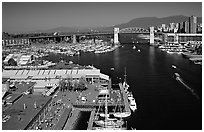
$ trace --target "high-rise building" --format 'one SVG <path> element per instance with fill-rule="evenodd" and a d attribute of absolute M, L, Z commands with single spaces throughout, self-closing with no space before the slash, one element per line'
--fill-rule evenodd
<path fill-rule="evenodd" d="M 184 21 L 183 24 L 184 33 L 189 33 L 189 22 L 188 21 Z"/>
<path fill-rule="evenodd" d="M 181 33 L 185 32 L 183 30 L 184 26 L 183 28 L 183 22 L 179 23 L 179 25 L 178 32 Z"/>
<path fill-rule="evenodd" d="M 202 23 L 198 24 L 197 25 L 197 33 L 202 33 Z"/>
<path fill-rule="evenodd" d="M 190 17 L 189 18 L 189 26 L 190 26 L 189 28 L 190 30 L 189 29 L 190 33 L 196 33 L 197 29 L 197 17 L 196 16 L 192 16 Z"/>

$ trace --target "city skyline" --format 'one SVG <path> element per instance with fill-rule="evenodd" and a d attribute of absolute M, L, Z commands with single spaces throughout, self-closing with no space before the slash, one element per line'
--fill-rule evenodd
<path fill-rule="evenodd" d="M 70 27 L 74 26 L 85 27 L 110 26 L 118 24 L 125 23 L 135 18 L 146 17 L 158 17 L 158 18 L 176 15 L 180 15 L 189 16 L 194 15 L 198 17 L 202 17 L 202 6 L 201 2 L 148 2 L 130 2 L 126 3 L 112 2 L 111 3 L 105 2 L 101 3 L 101 2 L 92 3 L 88 2 L 84 3 L 79 2 L 77 3 L 69 2 L 47 3 L 38 3 L 40 2 L 33 3 L 29 2 L 19 3 L 11 2 L 9 3 L 3 2 L 2 7 L 2 30 L 6 32 L 15 33 L 33 31 L 42 29 L 43 30 L 60 27 Z"/>

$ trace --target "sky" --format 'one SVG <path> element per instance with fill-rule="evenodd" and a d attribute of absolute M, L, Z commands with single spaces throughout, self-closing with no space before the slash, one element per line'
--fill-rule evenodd
<path fill-rule="evenodd" d="M 75 2 L 77 3 L 69 2 L 35 2 L 2 2 L 2 29 L 4 32 L 15 33 L 26 32 L 38 30 L 43 30 L 55 28 L 62 26 L 65 27 L 78 26 L 83 27 L 106 26 L 110 26 L 118 24 L 125 23 L 135 18 L 146 17 L 164 17 L 176 15 L 182 15 L 189 16 L 194 15 L 200 17 L 202 16 L 202 2 L 170 2 L 122 2 L 99 2 L 92 3 L 90 2 Z"/>

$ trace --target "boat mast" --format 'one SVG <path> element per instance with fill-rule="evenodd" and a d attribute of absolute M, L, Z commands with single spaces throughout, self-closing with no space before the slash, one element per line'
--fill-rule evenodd
<path fill-rule="evenodd" d="M 107 100 L 107 95 L 106 93 L 105 106 L 105 125 L 104 123 L 105 127 L 106 128 L 107 117 L 108 113 Z"/>
<path fill-rule="evenodd" d="M 126 84 L 126 76 L 127 78 L 126 71 L 126 66 L 125 69 L 124 81 Z"/>

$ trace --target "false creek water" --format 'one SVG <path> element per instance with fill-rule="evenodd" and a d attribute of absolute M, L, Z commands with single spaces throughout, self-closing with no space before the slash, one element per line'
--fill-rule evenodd
<path fill-rule="evenodd" d="M 144 44 L 134 44 L 137 48 L 136 50 L 132 50 L 133 44 L 122 44 L 123 46 L 119 48 L 112 52 L 103 54 L 85 53 L 81 53 L 81 56 L 68 57 L 64 55 L 51 54 L 45 58 L 54 62 L 58 62 L 62 59 L 68 61 L 66 62 L 72 61 L 77 64 L 84 65 L 92 65 L 100 69 L 102 73 L 109 75 L 112 79 L 114 84 L 124 79 L 124 70 L 126 66 L 127 72 L 127 81 L 130 86 L 129 90 L 132 91 L 135 98 L 138 106 L 138 110 L 128 119 L 128 129 L 135 128 L 139 130 L 181 130 L 202 129 L 202 66 L 190 63 L 188 59 L 183 58 L 182 55 L 172 54 L 168 54 L 162 51 L 155 47 Z M 184 82 L 199 96 L 199 100 L 184 86 L 173 78 L 175 72 L 179 73 Z M 177 70 L 172 68 L 172 64 L 177 66 Z M 141 52 L 138 52 L 137 49 L 140 49 Z M 113 67 L 114 71 L 110 69 Z"/>

